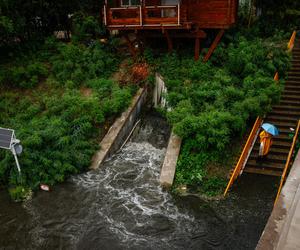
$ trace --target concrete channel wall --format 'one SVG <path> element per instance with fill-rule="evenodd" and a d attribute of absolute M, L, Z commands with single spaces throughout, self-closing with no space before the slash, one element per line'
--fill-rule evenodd
<path fill-rule="evenodd" d="M 172 132 L 170 136 L 170 137 L 167 149 L 162 167 L 160 177 L 160 183 L 163 187 L 168 188 L 172 186 L 174 179 L 176 170 L 177 160 L 180 152 L 181 144 L 182 141 L 180 137 L 176 135 Z"/>
<path fill-rule="evenodd" d="M 107 158 L 114 154 L 118 150 L 119 150 L 122 145 L 128 136 L 132 129 L 135 124 L 138 117 L 146 100 L 147 94 L 147 88 L 142 88 L 144 89 L 139 89 L 132 102 L 129 108 L 116 120 L 100 143 L 100 150 L 94 155 L 90 169 L 95 169 L 99 168 L 102 162 Z"/>
<path fill-rule="evenodd" d="M 174 180 L 176 169 L 177 162 L 181 147 L 182 140 L 179 136 L 175 135 L 173 131 L 172 132 L 169 139 L 168 145 L 163 164 L 161 169 L 160 178 L 160 184 L 164 187 L 169 189 L 172 185 Z M 167 91 L 166 85 L 162 76 L 158 73 L 156 73 L 156 81 L 153 95 L 153 99 L 154 107 L 159 107 L 165 108 L 167 105 L 166 97 Z"/>
<path fill-rule="evenodd" d="M 277 202 L 274 207 L 271 215 L 269 219 L 262 235 L 256 249 L 259 250 L 270 250 L 277 249 L 292 250 L 300 249 L 300 151 L 299 151 L 294 162 L 288 177 Z"/>

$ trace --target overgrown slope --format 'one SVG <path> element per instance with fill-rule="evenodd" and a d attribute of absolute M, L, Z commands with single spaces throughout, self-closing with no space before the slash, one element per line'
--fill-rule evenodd
<path fill-rule="evenodd" d="M 109 44 L 105 45 L 95 41 L 87 46 L 79 43 L 59 43 L 52 39 L 48 39 L 44 46 L 39 50 L 32 53 L 26 53 L 15 60 L 1 65 L 0 72 L 0 123 L 1 127 L 7 127 L 15 129 L 17 137 L 21 140 L 24 150 L 23 154 L 19 157 L 22 170 L 22 178 L 18 180 L 18 175 L 11 152 L 0 150 L 0 183 L 7 184 L 19 185 L 21 180 L 23 185 L 35 188 L 41 183 L 52 185 L 57 182 L 61 182 L 71 174 L 80 172 L 88 168 L 92 157 L 98 147 L 97 141 L 114 117 L 127 107 L 135 90 L 133 86 L 120 86 L 110 78 L 120 62 L 120 58 Z"/>
<path fill-rule="evenodd" d="M 235 139 L 240 140 L 248 125 L 259 115 L 263 115 L 270 110 L 271 105 L 279 101 L 283 82 L 276 83 L 273 79 L 275 71 L 278 70 L 282 78 L 289 67 L 289 56 L 285 51 L 285 46 L 275 43 L 270 39 L 265 41 L 261 39 L 247 39 L 240 35 L 235 35 L 234 39 L 229 37 L 229 42 L 220 45 L 209 62 L 205 64 L 200 61 L 196 62 L 189 56 L 175 54 L 164 56 L 155 60 L 148 56 L 148 60 L 152 62 L 165 79 L 168 89 L 167 99 L 172 111 L 167 113 L 167 118 L 173 126 L 176 133 L 183 138 L 183 144 L 177 167 L 176 178 L 176 184 L 186 184 L 195 185 L 203 192 L 210 194 L 216 194 L 222 190 L 226 181 L 226 176 L 217 173 L 225 173 L 221 170 L 214 170 L 213 174 L 209 173 L 208 166 L 215 165 L 219 168 L 223 168 L 224 164 L 231 152 Z"/>

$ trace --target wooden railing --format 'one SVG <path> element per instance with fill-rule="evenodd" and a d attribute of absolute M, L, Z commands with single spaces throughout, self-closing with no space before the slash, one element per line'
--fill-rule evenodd
<path fill-rule="evenodd" d="M 130 25 L 141 26 L 142 24 L 142 11 L 141 6 L 134 6 L 130 7 L 110 8 L 105 7 L 106 14 L 107 18 L 105 21 L 107 26 L 108 25 Z"/>
<path fill-rule="evenodd" d="M 108 7 L 108 5 L 104 5 L 103 14 L 104 12 L 104 23 L 106 26 L 123 27 L 136 26 L 134 27 L 151 26 L 162 26 L 167 25 L 178 26 L 182 23 L 181 16 L 181 7 L 179 3 L 178 5 L 162 6 L 143 6 L 141 5 L 124 7 L 112 8 Z"/>
<path fill-rule="evenodd" d="M 263 120 L 262 118 L 258 117 L 257 118 L 251 132 L 245 145 L 237 164 L 236 165 L 224 193 L 224 195 L 225 197 L 227 193 L 230 188 L 233 184 L 233 183 L 236 179 L 242 172 L 248 159 L 253 147 L 256 140 L 258 136 L 259 130 L 262 124 Z"/>
<path fill-rule="evenodd" d="M 160 24 L 175 24 L 180 25 L 180 5 L 176 5 L 178 6 L 146 6 L 144 10 L 145 15 L 143 17 L 145 25 Z"/>
<path fill-rule="evenodd" d="M 288 171 L 289 168 L 292 160 L 293 155 L 299 132 L 300 126 L 300 119 L 298 122 L 297 128 L 295 134 L 293 138 L 293 142 L 290 148 L 290 149 L 286 163 L 284 169 L 283 173 L 281 177 L 280 185 L 278 189 L 277 195 L 275 201 L 275 205 L 279 198 L 281 191 L 287 175 Z"/>

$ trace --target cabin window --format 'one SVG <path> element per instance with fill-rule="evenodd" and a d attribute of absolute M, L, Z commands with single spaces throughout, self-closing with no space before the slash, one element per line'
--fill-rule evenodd
<path fill-rule="evenodd" d="M 180 1 L 178 0 L 161 0 L 162 5 L 178 5 Z"/>
<path fill-rule="evenodd" d="M 176 11 L 173 9 L 165 9 L 167 10 L 162 10 L 162 17 L 176 17 Z M 165 6 L 171 6 L 178 5 L 180 1 L 178 0 L 161 0 L 161 4 Z"/>
<path fill-rule="evenodd" d="M 122 6 L 135 6 L 140 5 L 140 0 L 122 0 Z"/>

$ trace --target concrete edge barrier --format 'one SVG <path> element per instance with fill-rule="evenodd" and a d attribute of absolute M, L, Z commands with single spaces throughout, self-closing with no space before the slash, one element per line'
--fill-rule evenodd
<path fill-rule="evenodd" d="M 172 185 L 174 180 L 176 169 L 177 162 L 179 155 L 182 141 L 180 137 L 178 136 L 172 131 L 172 132 L 170 136 L 164 160 L 161 170 L 160 177 L 160 184 L 164 187 L 169 189 Z"/>
<path fill-rule="evenodd" d="M 282 249 L 300 249 L 300 224 L 296 225 L 295 220 L 300 222 L 300 155 L 300 151 L 299 151 L 293 164 L 287 179 L 282 190 L 279 198 L 277 202 L 274 207 L 263 232 L 256 248 L 257 250 Z"/>
<path fill-rule="evenodd" d="M 105 136 L 100 143 L 100 150 L 96 152 L 92 159 L 92 163 L 90 169 L 94 170 L 99 168 L 102 162 L 116 152 L 122 145 L 125 140 L 132 129 L 137 119 L 137 118 L 141 111 L 142 107 L 146 100 L 147 94 L 147 88 L 141 88 L 134 97 L 131 104 L 128 109 L 121 114 L 121 115 L 114 123 L 110 128 Z"/>

